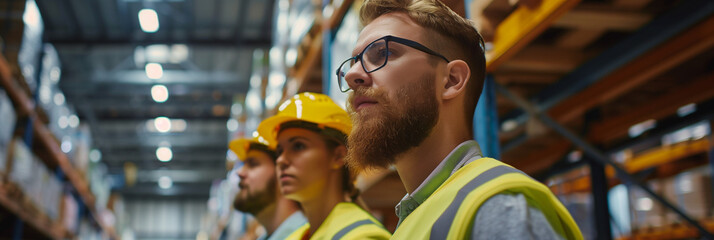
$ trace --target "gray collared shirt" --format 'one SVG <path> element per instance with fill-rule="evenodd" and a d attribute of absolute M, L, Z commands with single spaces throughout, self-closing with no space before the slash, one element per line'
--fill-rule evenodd
<path fill-rule="evenodd" d="M 471 239 L 563 239 L 555 231 L 539 209 L 528 205 L 527 198 L 522 194 L 501 193 L 493 196 L 484 202 L 474 217 L 474 224 Z M 399 218 L 399 224 L 431 195 L 454 173 L 462 167 L 471 162 L 482 157 L 481 151 L 477 142 L 473 140 L 468 140 L 457 146 L 429 175 L 414 192 L 406 194 L 395 208 L 396 214 Z"/>
<path fill-rule="evenodd" d="M 306 224 L 307 224 L 307 220 L 301 211 L 296 211 L 282 222 L 278 228 L 269 236 L 266 234 L 258 238 L 258 240 L 280 240 L 285 239 L 299 228 Z"/>
<path fill-rule="evenodd" d="M 473 140 L 469 140 L 462 143 L 455 148 L 430 174 L 412 194 L 407 193 L 395 208 L 396 214 L 399 218 L 399 224 L 420 205 L 456 171 L 473 160 L 481 158 L 481 151 L 477 142 Z"/>

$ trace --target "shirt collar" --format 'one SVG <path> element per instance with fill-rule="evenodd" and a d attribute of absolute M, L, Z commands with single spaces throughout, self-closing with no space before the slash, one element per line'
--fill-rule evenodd
<path fill-rule="evenodd" d="M 296 230 L 308 222 L 305 217 L 301 211 L 296 211 L 283 221 L 270 236 L 265 236 L 268 240 L 277 239 L 285 239 Z"/>
<path fill-rule="evenodd" d="M 473 140 L 469 140 L 462 143 L 449 153 L 421 184 L 410 194 L 406 194 L 403 199 L 399 202 L 395 208 L 396 214 L 399 218 L 399 224 L 412 212 L 439 188 L 452 174 L 465 165 L 476 159 L 481 158 L 481 151 L 477 142 Z"/>

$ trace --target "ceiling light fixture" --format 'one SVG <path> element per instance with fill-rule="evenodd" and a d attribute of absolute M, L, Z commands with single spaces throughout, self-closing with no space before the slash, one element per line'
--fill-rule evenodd
<path fill-rule="evenodd" d="M 161 189 L 168 189 L 172 187 L 173 183 L 172 179 L 170 177 L 166 176 L 163 176 L 158 179 L 158 184 Z"/>
<path fill-rule="evenodd" d="M 171 148 L 167 147 L 158 147 L 156 151 L 156 155 L 159 161 L 166 162 L 172 161 L 171 160 L 173 156 Z"/>
<path fill-rule="evenodd" d="M 153 79 L 158 79 L 162 78 L 163 74 L 163 70 L 162 66 L 158 63 L 149 63 L 145 65 L 145 72 L 148 78 Z"/>
<path fill-rule="evenodd" d="M 166 86 L 162 85 L 154 85 L 151 89 L 151 95 L 153 100 L 158 103 L 162 103 L 166 101 L 169 97 L 169 92 Z"/>
<path fill-rule="evenodd" d="M 160 132 L 165 133 L 170 131 L 171 129 L 171 121 L 169 118 L 165 117 L 161 116 L 163 117 L 158 117 L 154 119 L 154 126 L 158 132 Z"/>
<path fill-rule="evenodd" d="M 142 30 L 143 31 L 149 33 L 153 33 L 159 30 L 159 21 L 158 16 L 155 10 L 151 9 L 143 9 L 139 11 L 138 15 L 140 26 Z"/>

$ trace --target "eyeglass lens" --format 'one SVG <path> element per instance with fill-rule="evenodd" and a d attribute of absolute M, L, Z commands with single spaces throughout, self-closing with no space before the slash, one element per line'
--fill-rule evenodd
<path fill-rule="evenodd" d="M 384 38 L 369 44 L 362 53 L 361 58 L 361 63 L 365 71 L 369 73 L 377 70 L 385 65 L 386 65 L 387 59 L 390 53 L 388 49 L 387 42 Z M 338 71 L 339 84 L 341 91 L 346 91 L 350 89 L 345 79 L 346 74 L 354 64 L 356 64 L 356 59 L 352 58 L 352 59 L 345 61 L 340 67 Z"/>

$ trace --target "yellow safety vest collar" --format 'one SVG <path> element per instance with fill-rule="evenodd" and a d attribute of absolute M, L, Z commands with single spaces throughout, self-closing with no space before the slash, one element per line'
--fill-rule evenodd
<path fill-rule="evenodd" d="M 450 239 L 468 239 L 473 227 L 473 221 L 480 205 L 492 196 L 501 193 L 517 193 L 525 195 L 529 202 L 542 211 L 544 215 L 555 231 L 566 239 L 582 239 L 582 234 L 567 210 L 545 185 L 534 180 L 520 171 L 497 160 L 488 158 L 480 158 L 466 165 L 457 171 L 451 176 L 422 204 L 409 215 L 396 230 L 393 239 L 433 239 L 437 240 Z"/>

